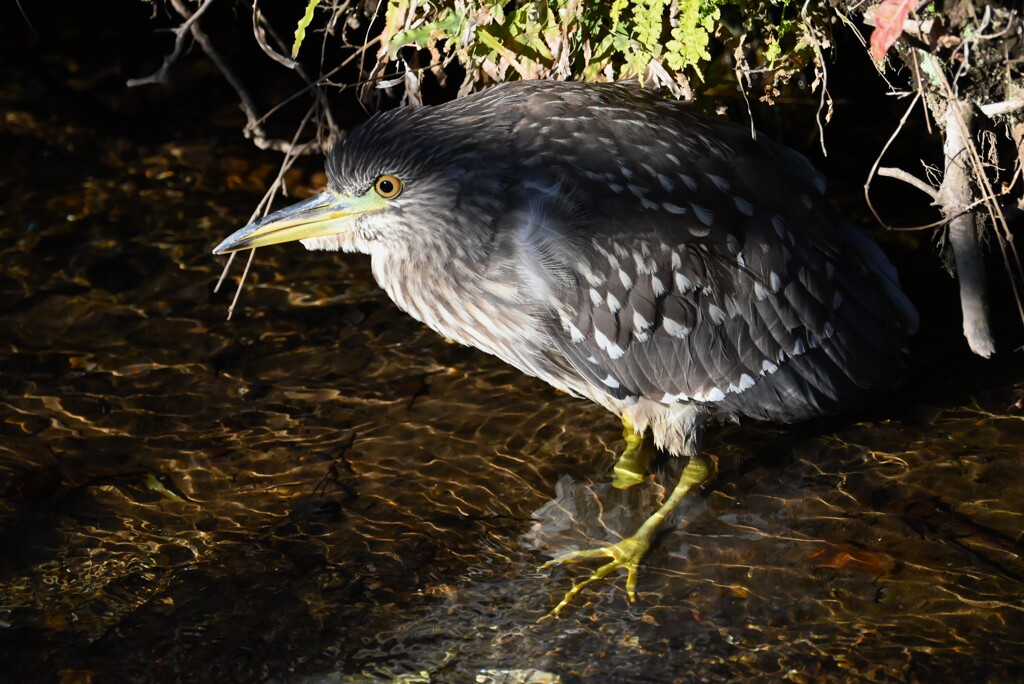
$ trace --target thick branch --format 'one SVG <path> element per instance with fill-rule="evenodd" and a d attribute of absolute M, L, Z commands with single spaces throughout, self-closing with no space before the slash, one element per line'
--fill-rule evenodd
<path fill-rule="evenodd" d="M 939 199 L 944 215 L 955 217 L 949 223 L 949 240 L 953 251 L 960 290 L 964 334 L 973 352 L 986 358 L 996 351 L 989 323 L 987 285 L 978 232 L 974 213 L 964 209 L 972 200 L 967 147 L 969 143 L 962 127 L 969 129 L 972 108 L 967 104 L 952 99 L 948 104 L 943 123 L 945 135 L 944 152 L 946 162 L 943 182 L 939 190 Z"/>

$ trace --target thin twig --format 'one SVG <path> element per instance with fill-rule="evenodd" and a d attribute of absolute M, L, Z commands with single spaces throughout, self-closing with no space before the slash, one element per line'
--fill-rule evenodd
<path fill-rule="evenodd" d="M 311 90 L 313 95 L 316 99 L 321 107 L 321 111 L 327 123 L 330 139 L 337 135 L 339 129 L 332 116 L 329 104 L 324 93 L 317 85 L 318 79 L 314 79 L 310 77 L 304 67 L 300 63 L 296 63 L 295 70 L 307 85 L 304 91 Z M 261 19 L 270 35 L 277 44 L 279 49 L 286 48 L 286 45 L 274 29 L 272 25 L 261 17 Z"/>
<path fill-rule="evenodd" d="M 965 214 L 970 213 L 979 206 L 984 206 L 987 201 L 983 198 L 978 198 L 960 208 L 960 210 L 954 213 L 927 224 L 903 227 L 897 226 L 888 227 L 894 231 L 911 232 L 935 229 L 946 225 L 951 221 Z M 877 174 L 880 176 L 887 175 L 880 172 Z M 1004 196 L 1009 193 L 1003 193 Z"/>
<path fill-rule="evenodd" d="M 750 73 L 745 60 L 742 56 L 741 52 L 746 36 L 741 37 L 735 54 L 736 60 L 736 66 L 734 71 L 736 76 L 738 85 L 745 104 L 750 124 L 750 134 L 752 140 L 757 140 L 757 133 L 754 122 L 752 109 L 748 94 L 748 89 L 750 86 Z"/>
<path fill-rule="evenodd" d="M 258 45 L 268 57 L 289 69 L 295 69 L 299 66 L 299 62 L 283 55 L 270 46 L 266 39 L 264 32 L 264 25 L 268 27 L 271 25 L 264 20 L 263 16 L 258 7 L 258 0 L 253 0 L 252 13 L 252 27 L 254 36 Z M 278 40 L 278 49 L 282 48 Z"/>
<path fill-rule="evenodd" d="M 828 73 L 824 56 L 816 30 L 812 23 L 806 18 L 806 3 L 801 12 L 803 22 L 805 27 L 812 39 L 812 45 L 816 57 L 815 72 L 817 76 L 820 67 L 821 89 L 818 107 L 815 114 L 815 119 L 819 132 L 819 140 L 824 158 L 828 156 L 824 135 L 824 125 L 822 121 L 822 111 L 827 109 L 824 118 L 824 123 L 828 123 L 833 113 L 832 99 L 828 92 Z"/>
<path fill-rule="evenodd" d="M 256 249 L 249 250 L 249 254 L 237 289 L 228 308 L 226 319 L 231 320 L 243 289 L 242 286 L 246 279 L 253 261 Z M 225 273 L 227 269 L 227 265 L 225 266 Z M 231 260 L 230 259 L 228 263 L 229 265 Z"/>
<path fill-rule="evenodd" d="M 166 83 L 170 68 L 179 58 L 183 49 L 186 33 L 192 32 L 194 36 L 196 32 L 192 30 L 196 22 L 205 11 L 213 4 L 214 0 L 204 0 L 199 8 L 190 15 L 184 11 L 175 3 L 175 10 L 187 19 L 181 26 L 171 30 L 175 35 L 175 44 L 171 53 L 166 56 L 161 67 L 149 77 L 127 80 L 127 86 L 132 87 L 143 85 Z"/>
<path fill-rule="evenodd" d="M 263 118 L 269 117 L 281 108 L 290 103 L 311 89 L 327 85 L 335 86 L 341 89 L 353 88 L 361 86 L 378 79 L 372 78 L 352 84 L 334 84 L 327 79 L 342 69 L 363 53 L 373 45 L 379 41 L 379 36 L 371 39 L 368 43 L 356 49 L 355 52 L 335 67 L 320 77 L 316 83 L 312 83 L 294 93 L 267 111 Z"/>
<path fill-rule="evenodd" d="M 229 256 L 228 260 L 225 264 L 219 277 L 213 289 L 213 293 L 218 293 L 224 282 L 232 264 L 238 252 L 231 252 Z"/>
<path fill-rule="evenodd" d="M 878 170 L 881 160 L 900 132 L 905 125 L 910 115 L 921 96 L 919 90 L 915 95 L 909 106 L 901 118 L 899 124 L 883 147 L 872 166 L 864 186 L 864 195 L 869 208 L 877 221 L 888 230 L 894 229 L 883 220 L 875 208 L 870 197 L 870 190 L 872 181 Z"/>
<path fill-rule="evenodd" d="M 259 216 L 267 214 L 274 198 L 283 185 L 284 176 L 294 163 L 296 158 L 304 153 L 305 149 L 313 146 L 312 143 L 298 144 L 298 139 L 308 123 L 316 107 L 315 103 L 307 111 L 295 132 L 291 143 L 287 145 L 284 158 L 275 178 L 250 217 L 249 223 L 254 222 Z M 255 247 L 250 252 L 249 257 L 228 310 L 227 319 L 230 320 L 237 305 L 255 253 Z M 235 253 L 232 253 L 223 270 L 213 291 L 218 291 L 233 261 Z"/>

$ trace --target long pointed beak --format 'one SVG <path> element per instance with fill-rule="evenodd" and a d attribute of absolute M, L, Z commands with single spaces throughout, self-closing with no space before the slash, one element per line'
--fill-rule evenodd
<path fill-rule="evenodd" d="M 294 205 L 282 209 L 236 231 L 214 248 L 213 253 L 218 255 L 253 248 L 333 234 L 345 229 L 350 217 L 372 210 L 386 208 L 382 200 L 374 195 L 358 197 L 339 196 L 329 190 Z"/>

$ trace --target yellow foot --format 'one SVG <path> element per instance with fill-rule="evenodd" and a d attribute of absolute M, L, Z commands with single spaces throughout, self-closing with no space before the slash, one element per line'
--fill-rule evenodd
<path fill-rule="evenodd" d="M 596 570 L 587 578 L 574 584 L 561 601 L 546 615 L 541 620 L 553 618 L 565 607 L 587 586 L 606 577 L 615 569 L 623 568 L 627 570 L 626 590 L 630 603 L 635 601 L 635 590 L 637 582 L 637 571 L 642 560 L 650 548 L 650 539 L 641 538 L 638 534 L 606 547 L 570 552 L 543 564 L 540 569 L 546 569 L 556 565 L 576 563 L 595 558 L 611 558 L 612 560 Z"/>
<path fill-rule="evenodd" d="M 627 572 L 626 588 L 628 597 L 631 602 L 635 601 L 635 591 L 637 583 L 637 571 L 640 563 L 649 550 L 654 535 L 661 524 L 679 505 L 687 493 L 709 481 L 714 473 L 713 462 L 702 456 L 691 456 L 677 484 L 667 499 L 641 526 L 635 534 L 607 547 L 570 552 L 545 563 L 541 569 L 549 568 L 555 565 L 580 562 L 596 558 L 611 558 L 609 562 L 595 570 L 591 576 L 575 584 L 551 612 L 544 616 L 541 620 L 555 617 L 564 608 L 587 586 L 606 577 L 616 568 L 625 568 Z"/>

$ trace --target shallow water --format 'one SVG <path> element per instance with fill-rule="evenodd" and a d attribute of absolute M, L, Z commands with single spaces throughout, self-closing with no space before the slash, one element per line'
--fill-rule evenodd
<path fill-rule="evenodd" d="M 954 294 L 923 248 L 889 242 L 926 317 L 907 384 L 863 413 L 791 428 L 751 424 L 717 429 L 708 439 L 720 471 L 714 486 L 686 505 L 642 566 L 636 604 L 626 602 L 622 577 L 587 590 L 559 619 L 538 623 L 582 569 L 537 570 L 547 557 L 631 532 L 679 474 L 681 463 L 666 461 L 646 485 L 622 494 L 606 484 L 620 443 L 617 421 L 598 407 L 563 396 L 476 351 L 451 345 L 394 309 L 372 281 L 366 259 L 284 247 L 261 250 L 235 319 L 224 320 L 229 294 L 211 292 L 221 265 L 210 247 L 246 220 L 275 163 L 238 140 L 234 121 L 174 135 L 166 118 L 151 129 L 127 125 L 135 116 L 173 117 L 161 95 L 132 94 L 101 103 L 87 98 L 98 80 L 113 94 L 125 66 L 110 75 L 74 72 L 41 47 L 28 67 L 7 68 L 0 141 L 8 162 L 0 189 L 0 480 L 0 679 L 54 681 L 528 681 L 716 681 L 765 678 L 810 681 L 1014 680 L 1023 662 L 1024 414 L 1012 407 L 1024 393 L 1024 365 L 1018 351 L 985 363 L 966 354 L 941 299 Z M 293 186 L 315 188 L 323 178 L 312 170 L 293 177 Z"/>

